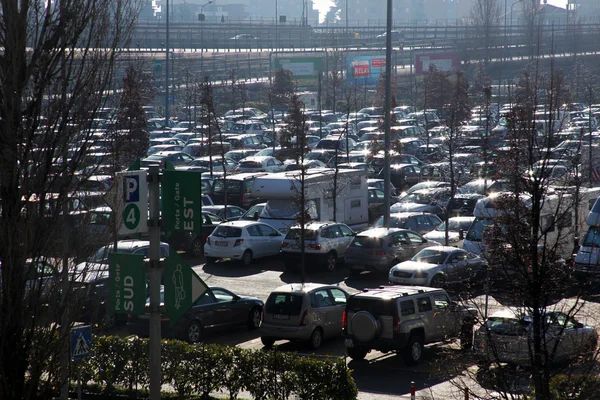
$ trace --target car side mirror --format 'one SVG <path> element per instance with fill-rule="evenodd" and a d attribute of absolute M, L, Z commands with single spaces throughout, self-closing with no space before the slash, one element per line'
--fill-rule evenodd
<path fill-rule="evenodd" d="M 459 240 L 464 240 L 464 231 L 465 230 L 461 229 L 459 231 Z"/>
<path fill-rule="evenodd" d="M 231 300 L 234 302 L 236 302 L 240 300 L 241 299 L 238 295 L 234 295 L 233 299 Z"/>

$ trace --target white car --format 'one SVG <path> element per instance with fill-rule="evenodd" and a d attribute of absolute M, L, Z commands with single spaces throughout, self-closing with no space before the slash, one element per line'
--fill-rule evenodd
<path fill-rule="evenodd" d="M 204 253 L 206 257 L 207 263 L 215 263 L 217 259 L 228 258 L 235 260 L 241 260 L 244 265 L 250 265 L 255 258 L 278 255 L 284 236 L 272 227 L 266 224 L 254 221 L 242 220 L 237 221 L 225 222 L 218 225 L 207 239 L 204 248 Z"/>
<path fill-rule="evenodd" d="M 253 156 L 251 157 L 247 157 L 239 162 L 236 172 L 240 173 L 251 172 L 280 172 L 284 171 L 285 167 L 281 161 L 272 156 Z"/>
<path fill-rule="evenodd" d="M 462 237 L 466 234 L 475 218 L 471 216 L 462 216 L 460 217 L 452 217 L 447 221 L 442 222 L 436 229 L 423 235 L 426 239 L 435 241 L 444 244 L 458 247 L 462 247 Z M 446 227 L 446 223 L 448 223 L 448 243 L 445 243 L 446 239 L 445 235 Z"/>

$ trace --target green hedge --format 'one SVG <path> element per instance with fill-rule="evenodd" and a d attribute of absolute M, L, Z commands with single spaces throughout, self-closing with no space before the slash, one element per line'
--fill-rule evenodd
<path fill-rule="evenodd" d="M 277 351 L 276 347 L 271 351 L 241 349 L 236 347 L 202 344 L 192 345 L 176 340 L 162 342 L 162 369 L 163 383 L 171 386 L 182 399 L 197 396 L 208 398 L 210 393 L 222 392 L 228 394 L 230 399 L 236 399 L 241 391 L 247 391 L 255 400 L 287 399 L 293 396 L 300 399 L 333 399 L 348 400 L 357 398 L 356 386 L 343 360 L 315 359 Z M 71 376 L 74 381 L 80 369 L 84 388 L 91 383 L 103 385 L 105 394 L 114 392 L 117 387 L 134 391 L 148 389 L 149 380 L 148 339 L 124 338 L 113 336 L 99 336 L 94 338 L 91 352 L 88 358 L 72 364 Z"/>

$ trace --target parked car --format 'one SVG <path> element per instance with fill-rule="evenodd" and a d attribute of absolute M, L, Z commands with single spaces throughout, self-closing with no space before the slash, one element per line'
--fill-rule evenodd
<path fill-rule="evenodd" d="M 376 219 L 380 217 L 384 214 L 384 210 L 385 192 L 381 189 L 374 187 L 368 187 L 368 204 L 369 208 L 368 213 L 368 217 L 369 223 L 373 223 Z M 390 204 L 396 203 L 398 201 L 398 197 L 390 196 Z"/>
<path fill-rule="evenodd" d="M 225 152 L 225 157 L 237 162 L 247 157 L 249 157 L 254 155 L 259 151 L 256 149 L 235 149 L 237 150 L 232 150 L 226 153 Z"/>
<path fill-rule="evenodd" d="M 390 180 L 393 185 L 401 191 L 405 191 L 415 184 L 419 182 L 421 173 L 421 170 L 419 166 L 415 164 L 390 164 Z M 383 179 L 384 171 L 385 170 L 381 169 L 378 178 Z"/>
<path fill-rule="evenodd" d="M 344 255 L 347 247 L 356 234 L 353 230 L 343 223 L 313 221 L 306 224 L 304 229 L 305 261 L 306 265 L 324 265 L 326 270 L 331 271 L 335 270 L 338 262 L 343 261 Z M 287 268 L 292 268 L 297 266 L 300 261 L 301 255 L 301 227 L 296 225 L 290 228 L 281 244 L 281 254 Z"/>
<path fill-rule="evenodd" d="M 266 224 L 253 221 L 240 220 L 240 221 L 225 222 L 216 227 L 215 229 L 207 239 L 204 249 L 206 257 L 207 263 L 215 263 L 217 259 L 224 258 L 230 258 L 234 260 L 241 260 L 244 265 L 250 265 L 254 259 L 279 254 L 283 235 L 273 228 Z"/>
<path fill-rule="evenodd" d="M 419 251 L 411 260 L 405 261 L 394 266 L 390 269 L 388 277 L 390 283 L 406 285 L 415 285 L 424 286 L 441 287 L 449 282 L 459 282 L 470 281 L 481 275 L 486 266 L 486 262 L 480 257 L 476 255 L 459 248 L 448 246 L 431 246 Z"/>
<path fill-rule="evenodd" d="M 149 147 L 147 151 L 147 156 L 150 156 L 157 153 L 167 151 L 182 151 L 184 146 L 183 145 L 173 144 L 160 144 Z"/>
<path fill-rule="evenodd" d="M 215 214 L 224 220 L 230 221 L 237 220 L 247 211 L 242 208 L 237 206 L 227 205 L 227 209 L 225 211 L 225 205 L 213 205 L 211 206 L 204 206 L 202 210 L 208 212 Z"/>
<path fill-rule="evenodd" d="M 282 172 L 285 168 L 282 162 L 276 158 L 272 156 L 252 156 L 241 160 L 237 168 L 236 167 L 236 172 L 242 173 L 259 172 Z"/>
<path fill-rule="evenodd" d="M 368 186 L 384 190 L 384 179 L 368 179 L 367 182 Z M 394 185 L 390 182 L 390 196 L 393 197 L 397 195 L 397 190 Z"/>
<path fill-rule="evenodd" d="M 441 224 L 442 220 L 436 215 L 432 214 L 417 212 L 402 212 L 400 213 L 394 213 L 390 214 L 390 228 L 394 228 L 409 229 L 422 235 L 432 231 Z M 374 228 L 383 227 L 383 215 L 371 225 Z"/>
<path fill-rule="evenodd" d="M 211 332 L 221 332 L 225 331 L 238 332 L 240 326 L 246 325 L 251 331 L 260 328 L 262 310 L 264 305 L 263 301 L 255 297 L 238 295 L 224 288 L 218 287 L 210 287 L 182 317 L 171 326 L 169 318 L 163 315 L 161 319 L 161 332 L 167 337 L 185 340 L 191 343 L 197 343 L 201 341 Z M 129 315 L 127 324 L 128 332 L 140 336 L 147 337 L 149 333 L 149 313 L 138 315 Z M 161 287 L 160 296 L 161 308 L 164 313 L 164 287 Z M 149 297 L 146 304 L 146 310 L 149 311 Z"/>
<path fill-rule="evenodd" d="M 341 336 L 342 332 L 342 317 L 349 294 L 338 286 L 313 283 L 294 283 L 279 287 L 270 294 L 266 302 L 260 333 L 262 343 L 269 348 L 278 340 L 297 340 L 307 342 L 314 349 L 319 348 L 325 338 Z"/>
<path fill-rule="evenodd" d="M 240 216 L 239 220 L 257 221 L 259 219 L 260 215 L 260 214 L 266 205 L 266 201 L 265 203 L 260 203 L 256 204 L 251 207 Z"/>
<path fill-rule="evenodd" d="M 256 177 L 266 175 L 263 171 L 262 173 L 241 173 L 229 176 L 225 179 L 221 178 L 214 179 L 212 186 L 211 195 L 212 198 L 217 204 L 225 204 L 225 194 L 227 197 L 227 205 L 236 205 L 236 206 L 247 209 L 261 200 L 252 194 L 253 185 Z"/>
<path fill-rule="evenodd" d="M 206 171 L 210 171 L 211 163 L 212 165 L 213 173 L 233 173 L 237 167 L 238 163 L 232 159 L 224 158 L 217 155 L 213 155 L 211 160 L 210 156 L 205 156 L 196 158 L 192 161 L 186 165 L 190 171 L 194 167 L 200 167 L 206 170 Z"/>
<path fill-rule="evenodd" d="M 421 212 L 434 214 L 441 218 L 445 217 L 446 212 L 445 208 L 450 198 L 450 188 L 444 187 L 443 188 L 429 189 L 423 189 L 415 191 L 403 197 L 396 203 L 389 208 L 392 213 L 401 212 Z"/>
<path fill-rule="evenodd" d="M 162 151 L 154 154 L 146 158 L 141 160 L 141 168 L 148 168 L 153 165 L 158 166 L 162 169 L 168 161 L 173 167 L 183 166 L 191 163 L 194 159 L 193 157 L 181 151 Z"/>
<path fill-rule="evenodd" d="M 459 247 L 461 247 L 464 236 L 475 219 L 473 216 L 462 216 L 460 217 L 451 217 L 444 221 L 434 230 L 423 235 L 426 239 L 436 241 L 448 245 Z M 446 225 L 448 225 L 448 243 L 446 243 Z"/>
<path fill-rule="evenodd" d="M 387 274 L 391 267 L 403 261 L 411 259 L 414 255 L 424 248 L 434 245 L 438 245 L 439 243 L 427 240 L 417 233 L 406 229 L 388 228 L 371 228 L 356 235 L 346 250 L 345 257 L 345 262 L 350 271 L 354 275 L 359 274 L 363 271 L 385 272 Z"/>
<path fill-rule="evenodd" d="M 376 289 L 366 289 L 348 298 L 344 315 L 343 333 L 344 341 L 348 354 L 353 360 L 360 361 L 372 350 L 386 352 L 395 351 L 402 356 L 407 364 L 418 364 L 422 358 L 424 345 L 459 337 L 462 349 L 471 349 L 473 339 L 474 309 L 459 306 L 451 300 L 447 292 L 441 289 L 403 286 L 383 286 Z"/>
<path fill-rule="evenodd" d="M 533 344 L 533 317 L 530 309 L 520 308 L 506 308 L 491 314 L 475 333 L 473 349 L 479 364 L 487 365 L 497 362 L 523 366 L 531 366 L 532 362 L 530 348 Z M 598 342 L 598 334 L 594 328 L 579 322 L 559 310 L 549 309 L 542 313 L 542 324 L 539 328 L 542 333 L 542 351 L 547 351 L 547 361 L 558 362 L 563 362 L 582 354 L 591 357 L 595 354 Z"/>

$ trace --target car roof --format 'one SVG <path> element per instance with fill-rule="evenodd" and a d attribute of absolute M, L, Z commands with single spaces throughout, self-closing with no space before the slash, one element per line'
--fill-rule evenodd
<path fill-rule="evenodd" d="M 238 220 L 234 221 L 230 221 L 221 223 L 219 226 L 224 226 L 235 227 L 244 228 L 253 225 L 269 225 L 264 223 L 255 221 L 245 220 Z"/>
<path fill-rule="evenodd" d="M 383 285 L 377 288 L 366 288 L 361 292 L 355 294 L 351 297 L 373 297 L 387 299 L 393 299 L 401 297 L 440 291 L 444 291 L 442 289 L 429 287 L 417 286 L 402 286 L 398 285 L 390 286 L 385 286 Z"/>
<path fill-rule="evenodd" d="M 293 283 L 287 284 L 277 288 L 272 292 L 285 293 L 306 293 L 316 289 L 325 288 L 337 288 L 339 287 L 327 284 L 315 283 Z"/>
<path fill-rule="evenodd" d="M 360 232 L 357 236 L 378 237 L 382 237 L 394 232 L 401 231 L 411 231 L 407 229 L 392 228 L 378 227 L 376 228 L 370 228 L 364 231 Z"/>
<path fill-rule="evenodd" d="M 305 229 L 309 229 L 313 230 L 315 229 L 319 229 L 325 226 L 332 225 L 338 225 L 342 223 L 330 221 L 311 221 L 305 225 Z M 300 224 L 296 224 L 291 227 L 291 229 L 300 229 Z"/>

